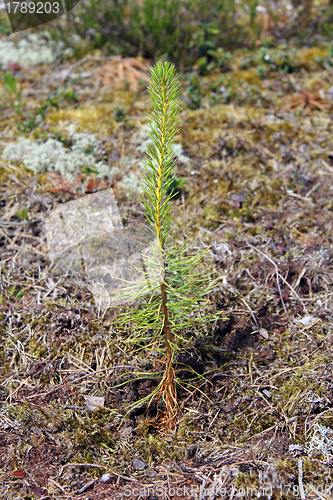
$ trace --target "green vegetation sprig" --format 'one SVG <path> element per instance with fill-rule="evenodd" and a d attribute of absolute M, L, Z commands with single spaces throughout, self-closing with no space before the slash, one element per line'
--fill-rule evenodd
<path fill-rule="evenodd" d="M 134 284 L 120 291 L 124 300 L 130 301 L 142 299 L 135 307 L 120 316 L 120 324 L 133 324 L 134 333 L 126 340 L 139 345 L 150 352 L 160 353 L 160 360 L 163 367 L 162 378 L 158 386 L 144 401 L 150 403 L 155 396 L 159 403 L 163 401 L 163 408 L 157 416 L 165 429 L 172 428 L 176 420 L 178 408 L 176 387 L 177 381 L 173 364 L 176 353 L 187 341 L 179 332 L 217 318 L 217 314 L 202 315 L 209 304 L 208 295 L 216 285 L 209 270 L 199 268 L 209 249 L 194 256 L 189 255 L 189 246 L 187 242 L 180 246 L 173 245 L 173 232 L 171 228 L 171 200 L 174 195 L 172 188 L 176 174 L 176 166 L 172 146 L 175 134 L 179 131 L 179 84 L 177 80 L 175 67 L 167 62 L 159 62 L 151 69 L 148 90 L 151 99 L 150 128 L 150 136 L 153 142 L 147 149 L 148 157 L 145 161 L 143 181 L 143 202 L 146 212 L 145 214 L 156 240 L 147 259 L 145 271 L 149 287 L 143 288 Z M 142 400 L 134 404 L 131 408 L 142 404 Z M 156 379 L 156 373 L 151 376 Z"/>
<path fill-rule="evenodd" d="M 5 89 L 9 95 L 10 99 L 10 105 L 13 110 L 21 117 L 21 107 L 22 93 L 24 89 L 16 80 L 13 73 L 5 71 L 3 77 L 4 81 L 3 85 Z"/>

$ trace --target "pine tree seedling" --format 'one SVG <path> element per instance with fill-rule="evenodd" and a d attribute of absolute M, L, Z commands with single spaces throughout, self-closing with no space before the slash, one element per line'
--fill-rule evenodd
<path fill-rule="evenodd" d="M 158 412 L 157 420 L 165 430 L 174 428 L 179 408 L 177 398 L 177 380 L 174 366 L 175 354 L 189 341 L 185 337 L 191 327 L 216 320 L 219 315 L 209 310 L 209 295 L 216 286 L 217 280 L 213 279 L 211 270 L 203 269 L 202 265 L 209 248 L 194 256 L 190 254 L 188 242 L 178 246 L 174 242 L 174 235 L 171 225 L 171 199 L 175 194 L 172 188 L 176 177 L 176 163 L 172 149 L 175 134 L 178 132 L 180 107 L 179 102 L 179 84 L 177 80 L 175 67 L 169 62 L 158 62 L 150 71 L 150 78 L 148 88 L 151 103 L 150 124 L 150 136 L 153 142 L 148 146 L 143 175 L 142 198 L 148 223 L 155 237 L 151 252 L 145 259 L 145 271 L 148 285 L 143 288 L 133 283 L 118 291 L 124 301 L 133 303 L 132 308 L 120 314 L 117 322 L 124 327 L 131 325 L 134 333 L 128 337 L 127 341 L 141 346 L 149 354 L 153 353 L 160 356 L 161 371 L 157 373 L 141 373 L 140 378 L 160 378 L 157 388 L 146 397 L 128 407 L 130 411 L 144 402 L 149 406 L 154 398 L 157 402 Z M 202 313 L 208 310 L 207 315 Z"/>

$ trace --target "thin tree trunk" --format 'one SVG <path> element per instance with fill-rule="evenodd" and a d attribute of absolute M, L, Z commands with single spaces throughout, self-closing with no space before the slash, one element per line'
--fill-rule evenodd
<path fill-rule="evenodd" d="M 171 346 L 172 338 L 168 315 L 167 301 L 166 286 L 164 279 L 161 284 L 162 310 L 164 317 L 163 325 L 166 348 L 166 362 L 164 384 L 163 383 L 164 388 L 166 408 L 166 418 L 168 422 L 172 425 L 176 414 L 176 408 L 177 404 L 175 382 L 175 375 L 174 370 L 172 364 L 172 348 Z"/>

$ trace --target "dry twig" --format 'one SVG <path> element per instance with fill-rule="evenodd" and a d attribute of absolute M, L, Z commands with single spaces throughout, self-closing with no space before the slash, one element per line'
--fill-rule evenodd
<path fill-rule="evenodd" d="M 134 58 L 126 58 L 122 59 L 117 58 L 107 63 L 99 70 L 98 74 L 101 84 L 109 87 L 122 88 L 124 84 L 124 81 L 129 81 L 130 89 L 137 93 L 139 89 L 139 81 L 148 81 L 148 71 L 150 67 L 151 60 L 141 60 Z"/>

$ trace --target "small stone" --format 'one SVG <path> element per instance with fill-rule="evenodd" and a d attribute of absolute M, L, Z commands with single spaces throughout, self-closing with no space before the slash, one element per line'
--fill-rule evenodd
<path fill-rule="evenodd" d="M 110 481 L 113 476 L 113 475 L 109 473 L 105 473 L 105 475 L 104 473 L 100 479 L 101 482 L 106 483 L 110 482 Z"/>
<path fill-rule="evenodd" d="M 269 335 L 267 330 L 265 328 L 261 328 L 259 331 L 259 334 L 265 339 L 269 339 Z"/>
<path fill-rule="evenodd" d="M 136 470 L 144 470 L 147 466 L 148 468 L 148 464 L 136 458 L 134 458 L 132 464 L 133 468 Z"/>

